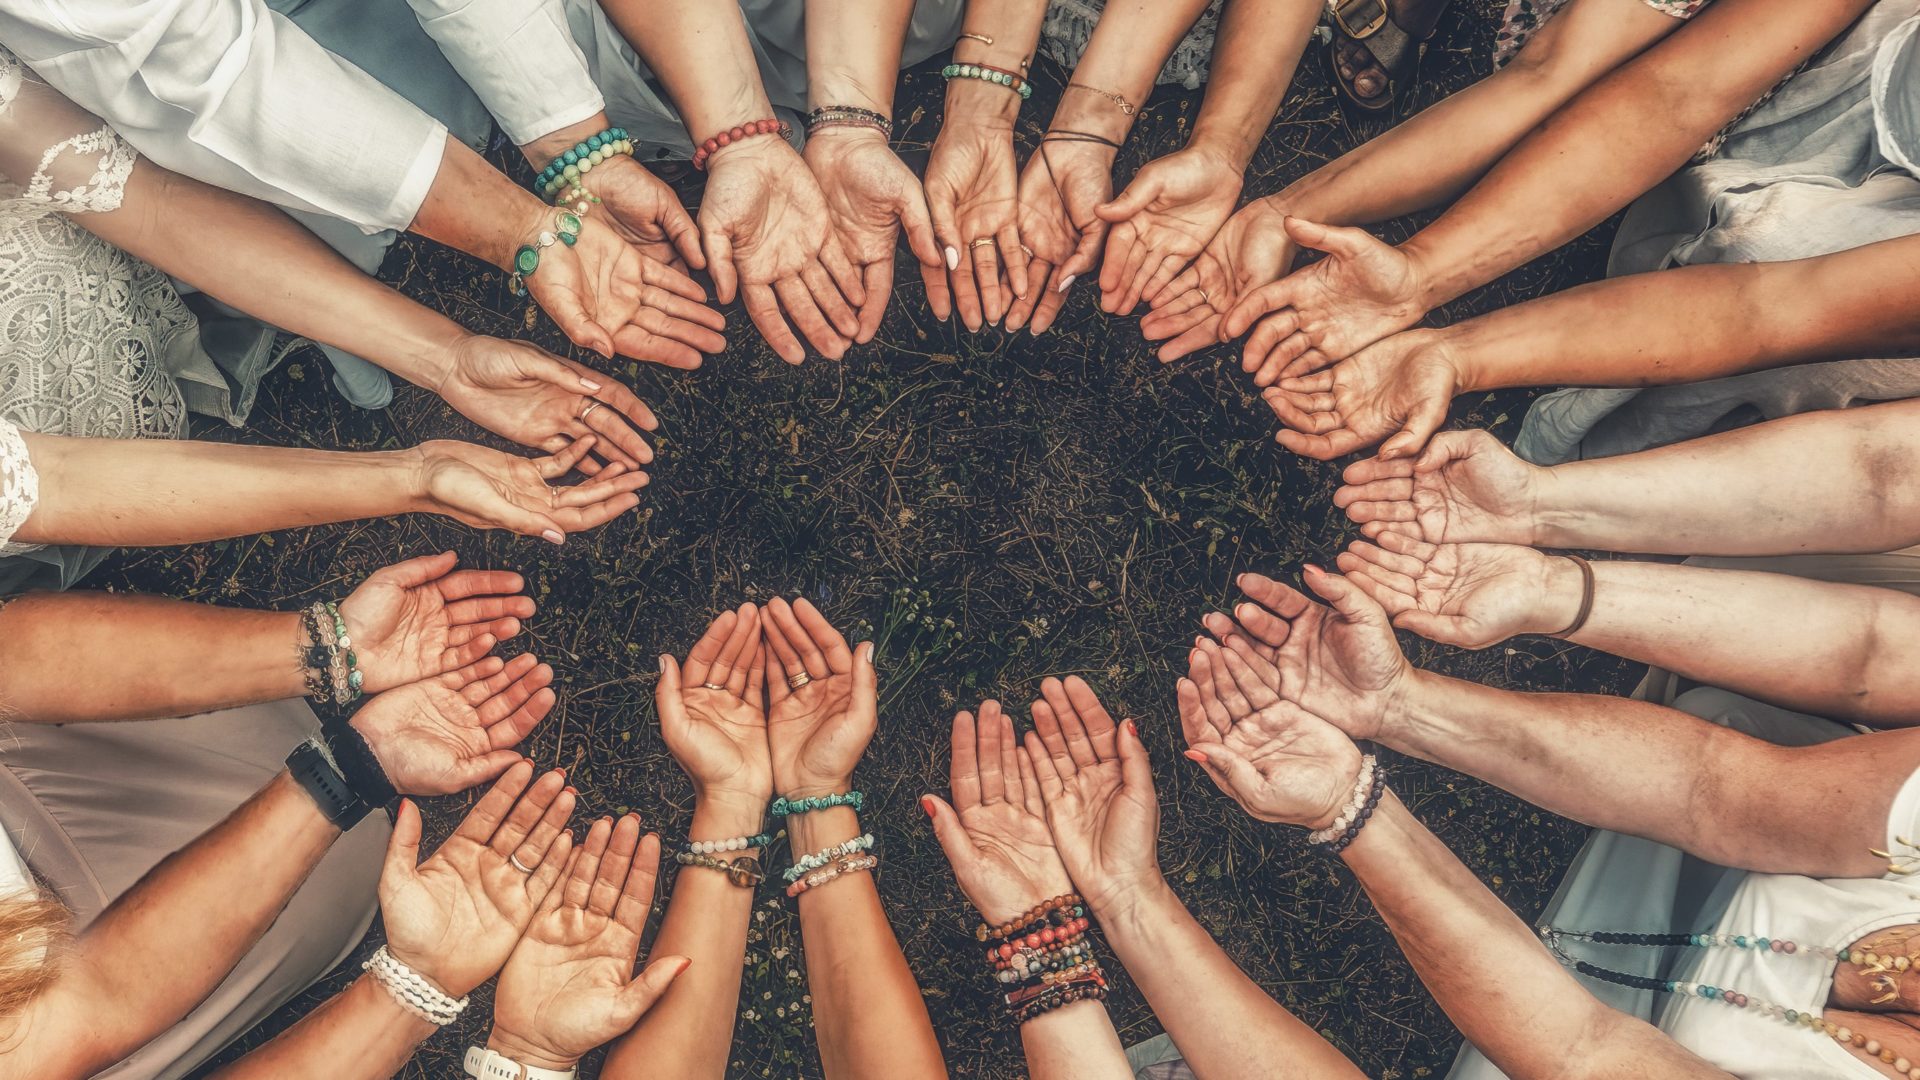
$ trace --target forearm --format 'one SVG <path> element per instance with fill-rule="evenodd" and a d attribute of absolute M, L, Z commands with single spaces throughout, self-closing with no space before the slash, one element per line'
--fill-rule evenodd
<path fill-rule="evenodd" d="M 1221 18 L 1205 94 L 1188 147 L 1213 151 L 1243 175 L 1275 115 L 1294 74 L 1308 38 L 1325 7 L 1316 0 L 1230 0 Z"/>
<path fill-rule="evenodd" d="M 646 1012 L 631 1033 L 614 1043 L 601 1074 L 608 1080 L 641 1080 L 662 1075 L 698 1080 L 726 1075 L 741 983 L 741 973 L 756 890 L 732 885 L 722 872 L 692 866 L 680 868 L 651 956 L 684 955 L 692 961 L 662 998 Z M 689 836 L 709 839 L 758 834 L 763 826 L 764 800 L 758 808 L 702 803 L 697 804 Z"/>
<path fill-rule="evenodd" d="M 299 614 L 217 607 L 135 595 L 68 592 L 26 595 L 0 608 L 0 710 L 14 722 L 57 723 L 127 720 L 190 715 L 247 704 L 298 697 L 305 694 L 302 653 L 308 639 Z"/>
<path fill-rule="evenodd" d="M 1025 72 L 1035 56 L 1047 5 L 1046 0 L 970 0 L 963 25 L 966 35 L 956 42 L 952 54 L 955 63 L 986 65 L 1008 71 Z M 1010 129 L 1022 103 L 1020 97 L 1006 88 L 969 78 L 948 79 L 945 96 L 943 125 L 982 124 Z"/>
<path fill-rule="evenodd" d="M 1566 1080 L 1625 1075 L 1669 1078 L 1723 1076 L 1650 1026 L 1602 1004 L 1550 955 L 1534 934 L 1389 792 L 1367 825 L 1342 855 L 1369 895 L 1427 989 L 1467 1039 L 1513 1080 Z"/>
<path fill-rule="evenodd" d="M 1830 255 L 1788 262 L 1698 265 L 1606 280 L 1503 309 L 1439 331 L 1459 360 L 1462 392 L 1520 386 L 1571 385 L 1633 387 L 1693 382 L 1788 364 L 1852 358 L 1910 356 L 1920 352 L 1920 240 L 1904 237 Z"/>
<path fill-rule="evenodd" d="M 885 1075 L 890 1078 L 946 1077 L 944 1063 L 918 986 L 894 936 L 871 873 L 854 872 L 803 893 L 797 900 L 817 1039 L 825 1076 L 832 1079 Z M 858 815 L 849 807 L 837 807 L 787 818 L 791 847 L 797 855 L 821 851 L 862 835 Z"/>
<path fill-rule="evenodd" d="M 372 1080 L 394 1076 L 437 1028 L 405 1011 L 394 998 L 368 975 L 364 975 L 265 1045 L 211 1075 L 216 1080 Z"/>
<path fill-rule="evenodd" d="M 1195 1073 L 1211 1080 L 1324 1080 L 1336 1077 L 1357 1078 L 1362 1075 L 1348 1059 L 1268 995 L 1232 962 L 1163 880 L 1156 887 L 1135 890 L 1117 910 L 1094 912 L 1110 945 Z"/>
<path fill-rule="evenodd" d="M 66 438 L 22 433 L 41 482 L 41 498 L 15 538 L 16 542 L 105 546 L 158 546 L 193 543 L 292 527 L 399 514 L 420 509 L 418 455 L 413 451 L 346 453 L 185 441 Z"/>
<path fill-rule="evenodd" d="M 212 991 L 261 937 L 339 834 L 307 793 L 284 771 L 228 817 L 158 865 L 104 911 L 76 941 L 58 981 L 33 1004 L 37 1022 L 26 1028 L 52 1045 L 33 1047 L 54 1060 L 70 1062 L 81 1076 L 119 1060 L 177 1022 Z M 28 1068 L 22 1075 L 44 1075 Z"/>
<path fill-rule="evenodd" d="M 1112 0 L 1104 8 L 1051 121 L 1050 128 L 1100 135 L 1118 142 L 1124 140 L 1137 118 L 1137 107 L 1144 105 L 1168 56 L 1206 5 L 1205 0 Z M 1106 95 L 1117 95 L 1131 106 L 1126 109 Z"/>
<path fill-rule="evenodd" d="M 1589 87 L 1527 137 L 1436 222 L 1402 246 L 1421 268 L 1424 307 L 1435 308 L 1582 234 L 1681 167 L 1705 141 L 1856 18 L 1870 0 L 1844 0 L 1811 6 L 1798 0 L 1724 0 L 1707 9 L 1681 31 Z M 1647 116 L 1660 116 L 1660 123 L 1644 123 Z"/>
<path fill-rule="evenodd" d="M 839 105 L 865 108 L 891 116 L 904 39 L 914 6 L 913 0 L 806 0 L 806 45 L 809 103 L 814 107 Z"/>
<path fill-rule="evenodd" d="M 1100 1001 L 1084 1000 L 1071 1003 L 1045 1013 L 1021 1026 L 1020 1032 L 1030 1077 L 1034 1080 L 1131 1080 L 1133 1073 L 1105 1005 Z"/>
<path fill-rule="evenodd" d="M 511 268 L 516 250 L 549 224 L 552 210 L 535 195 L 522 189 L 458 141 L 448 137 L 440 169 L 408 230 L 469 254 L 502 269 Z"/>
<path fill-rule="evenodd" d="M 690 137 L 695 143 L 740 124 L 770 116 L 772 112 L 745 28 L 744 18 L 737 5 L 706 0 L 608 0 L 602 6 L 621 33 L 661 81 L 681 113 Z"/>
<path fill-rule="evenodd" d="M 285 214 L 266 204 L 167 171 L 142 160 L 133 171 L 121 209 L 107 213 L 74 215 L 74 222 L 204 292 L 271 325 L 363 357 L 416 384 L 436 389 L 445 378 L 449 346 L 466 332 L 459 325 L 366 275 Z"/>
<path fill-rule="evenodd" d="M 1532 541 L 1540 546 L 1634 552 L 1736 556 L 1889 551 L 1920 543 L 1920 402 L 1911 401 L 1801 415 L 1631 455 L 1570 463 L 1547 471 L 1536 503 Z"/>

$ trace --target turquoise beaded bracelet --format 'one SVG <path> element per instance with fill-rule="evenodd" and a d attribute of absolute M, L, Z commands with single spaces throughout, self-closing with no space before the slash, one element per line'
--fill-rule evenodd
<path fill-rule="evenodd" d="M 611 127 L 582 141 L 553 159 L 539 175 L 535 187 L 549 203 L 554 202 L 563 189 L 576 183 L 594 167 L 615 156 L 623 155 L 632 156 L 634 145 L 623 128 Z"/>
<path fill-rule="evenodd" d="M 526 281 L 537 269 L 540 264 L 541 251 L 559 241 L 570 247 L 576 243 L 583 226 L 582 216 L 562 208 L 556 213 L 554 230 L 542 230 L 534 244 L 523 245 L 516 251 L 509 279 L 509 290 L 517 297 L 526 293 Z"/>
<path fill-rule="evenodd" d="M 785 882 L 792 884 L 808 873 L 826 865 L 841 857 L 858 854 L 871 848 L 875 842 L 874 836 L 869 833 L 849 840 L 819 852 L 802 857 L 784 873 Z"/>
<path fill-rule="evenodd" d="M 1003 86 L 1016 92 L 1023 101 L 1031 97 L 1033 87 L 1019 74 L 1002 69 L 976 64 L 953 63 L 943 67 L 941 75 L 948 80 L 959 78 L 975 79 Z"/>
<path fill-rule="evenodd" d="M 860 791 L 850 791 L 843 794 L 807 797 L 797 800 L 790 800 L 784 797 L 776 798 L 770 808 L 771 816 L 784 817 L 793 814 L 805 813 L 837 806 L 850 806 L 857 811 L 863 810 L 864 797 Z"/>

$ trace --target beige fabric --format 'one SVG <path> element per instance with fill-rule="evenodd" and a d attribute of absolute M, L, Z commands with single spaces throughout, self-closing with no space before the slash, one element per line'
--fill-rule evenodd
<path fill-rule="evenodd" d="M 281 770 L 287 754 L 318 725 L 305 703 L 291 700 L 183 718 L 140 722 L 64 725 L 12 724 L 0 736 L 0 823 L 37 876 L 70 907 L 82 928 L 161 860 L 224 818 Z M 376 813 L 335 844 L 269 931 L 206 1001 L 178 1025 L 100 1076 L 114 1080 L 169 1080 L 184 1076 L 344 959 L 365 933 L 375 911 L 375 892 L 389 825 Z"/>

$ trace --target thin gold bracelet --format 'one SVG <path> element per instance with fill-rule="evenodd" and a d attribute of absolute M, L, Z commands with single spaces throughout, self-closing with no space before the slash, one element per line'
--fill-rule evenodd
<path fill-rule="evenodd" d="M 1098 95 L 1111 101 L 1121 110 L 1124 115 L 1131 116 L 1137 112 L 1137 107 L 1121 95 L 1107 91 L 1076 81 L 1070 81 L 1067 85 L 1066 89 L 1080 89 Z"/>

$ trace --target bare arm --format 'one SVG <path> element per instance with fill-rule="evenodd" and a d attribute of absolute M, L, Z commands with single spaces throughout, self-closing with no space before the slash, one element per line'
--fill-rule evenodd
<path fill-rule="evenodd" d="M 1212 150 L 1238 173 L 1244 173 L 1275 115 L 1296 70 L 1307 39 L 1323 8 L 1320 4 L 1298 0 L 1232 0 L 1226 6 L 1218 28 L 1210 75 L 1188 148 Z"/>
<path fill-rule="evenodd" d="M 395 997 L 365 973 L 270 1042 L 211 1075 L 218 1080 L 337 1080 L 386 1078 L 398 1073 L 418 1047 L 439 1029 L 401 1008 Z"/>
<path fill-rule="evenodd" d="M 609 0 L 606 13 L 662 83 L 682 115 L 694 143 L 736 125 L 772 115 L 739 8 L 732 4 L 717 4 L 702 0 L 656 0 L 642 4 L 633 0 Z"/>
<path fill-rule="evenodd" d="M 47 1078 L 88 1076 L 125 1056 L 178 1021 L 212 991 L 263 934 L 339 834 L 299 785 L 283 771 L 230 817 L 158 865 L 112 905 L 77 940 L 57 981 L 29 1005 L 20 1023 L 22 1039 L 11 1051 L 9 1065 L 20 1074 Z"/>
<path fill-rule="evenodd" d="M 1629 1075 L 1670 1080 L 1727 1076 L 1646 1023 L 1602 1004 L 1550 955 L 1534 934 L 1389 792 L 1342 858 L 1355 873 L 1428 990 L 1469 1041 L 1513 1080 L 1585 1080 Z"/>

